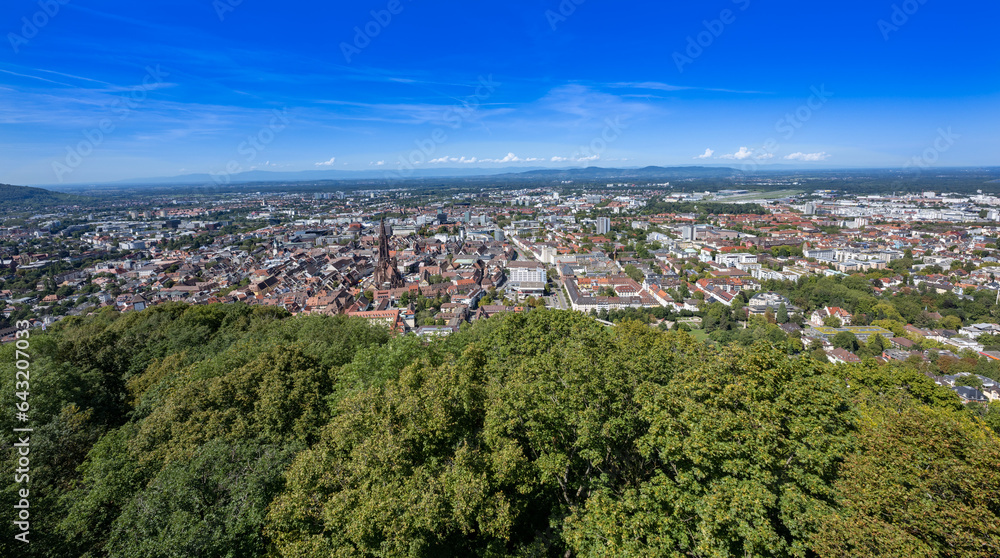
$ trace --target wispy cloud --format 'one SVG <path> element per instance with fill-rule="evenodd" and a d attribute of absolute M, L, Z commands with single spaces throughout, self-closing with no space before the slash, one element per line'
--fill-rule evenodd
<path fill-rule="evenodd" d="M 313 164 L 316 166 L 331 166 L 335 163 L 336 159 L 335 157 L 331 157 L 329 160 L 322 162 L 317 162 Z"/>
<path fill-rule="evenodd" d="M 796 152 L 784 157 L 787 160 L 793 160 L 807 162 L 812 162 L 823 161 L 829 158 L 829 154 L 825 152 L 811 153 Z"/>
<path fill-rule="evenodd" d="M 67 83 L 56 81 L 41 77 L 37 76 L 10 71 L 8 70 L 0 69 L 0 72 L 20 77 L 28 78 L 50 83 L 69 87 L 73 87 L 72 85 Z"/>
<path fill-rule="evenodd" d="M 448 103 L 371 103 L 343 100 L 322 99 L 315 102 L 321 105 L 332 105 L 341 107 L 336 114 L 337 119 L 420 125 L 427 124 L 452 128 L 461 125 L 478 122 L 494 116 L 508 114 L 514 110 L 503 104 L 495 103 L 491 104 L 485 103 L 474 105 L 460 102 Z"/>
<path fill-rule="evenodd" d="M 620 82 L 607 84 L 610 88 L 623 88 L 652 90 L 672 92 L 687 91 L 704 91 L 743 94 L 769 94 L 765 92 L 752 90 L 743 90 L 723 88 L 718 88 L 695 86 L 686 86 L 647 81 L 648 82 Z"/>
<path fill-rule="evenodd" d="M 571 83 L 553 88 L 536 102 L 525 107 L 525 112 L 533 117 L 540 116 L 547 126 L 554 120 L 561 118 L 562 126 L 576 127 L 596 124 L 602 126 L 607 118 L 618 118 L 625 120 L 651 115 L 659 110 L 654 105 L 626 98 L 605 92 L 580 84 Z M 567 115 L 570 119 L 566 120 Z"/>
<path fill-rule="evenodd" d="M 482 163 L 504 164 L 510 163 L 542 162 L 547 160 L 541 157 L 520 157 L 509 151 L 507 155 L 501 158 L 484 158 L 460 156 L 462 157 L 444 156 L 427 161 L 432 164 L 453 163 L 467 164 Z"/>
<path fill-rule="evenodd" d="M 582 155 L 573 157 L 569 157 L 555 156 L 550 158 L 550 162 L 586 162 L 595 161 L 600 159 L 600 154 L 592 154 L 594 155 L 584 156 Z"/>

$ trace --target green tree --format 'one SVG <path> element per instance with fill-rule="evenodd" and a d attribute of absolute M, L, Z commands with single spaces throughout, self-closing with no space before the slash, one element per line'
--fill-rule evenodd
<path fill-rule="evenodd" d="M 957 316 L 953 315 L 949 315 L 944 317 L 941 321 L 941 326 L 946 329 L 955 330 L 961 328 L 963 324 L 962 319 Z"/>
<path fill-rule="evenodd" d="M 625 274 L 635 281 L 641 284 L 645 278 L 644 274 L 633 264 L 627 264 L 624 268 Z"/>
<path fill-rule="evenodd" d="M 861 404 L 857 449 L 843 464 L 834 485 L 837 496 L 834 511 L 819 518 L 816 529 L 810 538 L 809 547 L 820 556 L 939 556 L 986 557 L 1000 554 L 1000 525 L 997 521 L 997 503 L 1000 499 L 1000 447 L 997 438 L 965 416 L 950 410 L 932 408 L 903 399 L 887 405 L 880 401 L 866 401 Z"/>
<path fill-rule="evenodd" d="M 999 406 L 967 405 L 923 372 L 997 375 L 998 365 L 967 352 L 960 357 L 831 367 L 816 340 L 807 348 L 758 315 L 735 328 L 731 309 L 716 302 L 705 307 L 704 322 L 721 346 L 649 327 L 650 320 L 672 317 L 662 308 L 594 313 L 617 323 L 611 329 L 580 313 L 540 309 L 479 320 L 440 340 L 391 335 L 386 328 L 343 316 L 291 316 L 280 309 L 232 304 L 192 306 L 170 303 L 123 315 L 108 308 L 30 332 L 32 446 L 31 491 L 32 543 L 28 548 L 13 540 L 14 523 L 0 525 L 0 555 L 53 556 L 567 556 L 930 556 L 991 557 L 1000 554 Z M 826 278 L 798 281 L 805 303 L 877 306 L 870 298 L 851 298 L 838 282 Z M 17 404 L 15 343 L 0 345 L 0 407 Z M 989 316 L 988 293 L 969 300 L 942 294 L 932 300 L 961 315 Z M 924 310 L 918 296 L 898 293 L 892 303 L 906 320 Z M 444 299 L 420 298 L 418 320 L 431 324 Z M 9 443 L 0 455 L 9 471 L 17 468 L 18 453 Z M 17 483 L 0 488 L 4 501 L 17 502 Z M 10 412 L 0 415 L 0 430 L 21 425 Z M 857 352 L 873 354 L 884 341 L 874 337 Z"/>
<path fill-rule="evenodd" d="M 786 303 L 782 302 L 779 307 L 776 316 L 776 320 L 778 324 L 785 324 L 789 322 L 789 317 L 787 308 Z"/>
<path fill-rule="evenodd" d="M 975 375 L 968 374 L 966 375 L 962 375 L 958 377 L 955 382 L 955 386 L 965 386 L 972 387 L 977 389 L 981 389 L 983 387 L 983 383 L 981 379 Z"/>
<path fill-rule="evenodd" d="M 889 343 L 880 335 L 876 334 L 869 337 L 866 343 L 867 348 L 875 355 L 881 355 L 885 350 L 889 348 Z"/>
<path fill-rule="evenodd" d="M 268 506 L 283 485 L 282 471 L 301 447 L 295 444 L 261 445 L 245 442 L 231 446 L 220 440 L 214 440 L 199 448 L 192 460 L 168 464 L 146 487 L 131 497 L 129 504 L 113 524 L 107 547 L 110 555 L 137 558 L 182 556 L 261 556 L 267 552 L 269 541 L 262 529 Z"/>
<path fill-rule="evenodd" d="M 885 302 L 880 302 L 873 307 L 872 312 L 877 320 L 891 320 L 900 322 L 904 321 L 899 312 L 891 303 Z"/>
<path fill-rule="evenodd" d="M 841 348 L 852 352 L 858 350 L 860 344 L 855 334 L 848 331 L 842 331 L 833 336 L 831 343 L 834 347 Z"/>
<path fill-rule="evenodd" d="M 665 386 L 644 385 L 642 389 L 643 418 L 649 421 L 649 432 L 638 441 L 641 455 L 651 463 L 654 472 L 639 484 L 597 490 L 584 507 L 577 509 L 567 522 L 572 546 L 583 556 L 661 556 L 678 555 L 733 556 L 790 556 L 802 553 L 811 531 L 808 518 L 824 515 L 833 494 L 830 488 L 841 458 L 850 448 L 851 415 L 843 385 L 825 375 L 813 360 L 790 361 L 785 355 L 760 345 L 684 370 Z"/>

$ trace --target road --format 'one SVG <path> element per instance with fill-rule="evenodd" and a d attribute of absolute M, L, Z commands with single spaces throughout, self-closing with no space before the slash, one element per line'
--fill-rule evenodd
<path fill-rule="evenodd" d="M 554 285 L 553 293 L 549 298 L 549 306 L 553 308 L 565 310 L 569 309 L 569 305 L 564 291 L 560 282 L 556 282 Z"/>

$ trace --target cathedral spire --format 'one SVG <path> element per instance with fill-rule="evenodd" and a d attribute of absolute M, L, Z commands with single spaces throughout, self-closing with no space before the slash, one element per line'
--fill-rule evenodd
<path fill-rule="evenodd" d="M 405 282 L 398 270 L 395 259 L 390 256 L 389 237 L 386 227 L 384 216 L 382 216 L 379 223 L 378 256 L 376 264 L 375 278 L 376 288 L 382 289 L 387 282 L 390 288 L 399 288 L 405 286 Z"/>

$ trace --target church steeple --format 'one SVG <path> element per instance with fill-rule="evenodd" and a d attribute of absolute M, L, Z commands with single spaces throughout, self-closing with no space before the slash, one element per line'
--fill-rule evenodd
<path fill-rule="evenodd" d="M 395 259 L 390 256 L 389 237 L 383 215 L 380 220 L 379 227 L 379 234 L 378 259 L 377 257 L 375 276 L 376 288 L 382 288 L 387 282 L 390 288 L 399 288 L 405 286 L 405 282 L 398 270 Z"/>
<path fill-rule="evenodd" d="M 379 231 L 379 262 L 388 261 L 389 257 L 389 241 L 383 216 L 380 220 Z"/>

